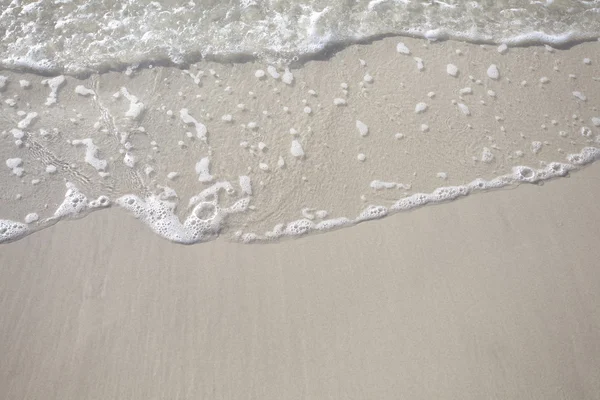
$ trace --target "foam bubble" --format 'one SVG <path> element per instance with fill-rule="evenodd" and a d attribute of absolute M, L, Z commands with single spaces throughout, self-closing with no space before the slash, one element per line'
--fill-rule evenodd
<path fill-rule="evenodd" d="M 16 240 L 26 235 L 29 231 L 27 225 L 22 223 L 9 220 L 0 219 L 0 243 L 4 243 Z"/>
<path fill-rule="evenodd" d="M 69 182 L 66 182 L 67 191 L 66 191 L 64 200 L 59 206 L 51 219 L 74 218 L 80 216 L 82 212 L 88 208 L 88 204 L 87 197 L 77 189 L 75 185 Z"/>
<path fill-rule="evenodd" d="M 125 87 L 121 87 L 121 92 L 126 99 L 130 101 L 129 108 L 124 115 L 133 120 L 139 120 L 144 110 L 144 104 L 140 102 L 136 96 L 130 94 Z"/>
<path fill-rule="evenodd" d="M 289 68 L 286 68 L 284 73 L 283 74 L 281 79 L 283 83 L 287 84 L 288 85 L 292 85 L 294 78 L 294 77 Z"/>
<path fill-rule="evenodd" d="M 462 103 L 458 103 L 457 105 L 459 110 L 465 115 L 471 115 L 471 111 L 470 111 L 468 106 L 467 105 Z"/>
<path fill-rule="evenodd" d="M 280 74 L 274 66 L 268 66 L 267 69 L 267 71 L 272 78 L 275 79 L 279 79 L 281 75 Z"/>
<path fill-rule="evenodd" d="M 378 205 L 370 205 L 362 211 L 356 219 L 355 221 L 358 222 L 382 218 L 388 214 L 388 210 L 386 207 Z"/>
<path fill-rule="evenodd" d="M 30 112 L 28 113 L 27 113 L 26 117 L 19 121 L 17 125 L 19 129 L 25 129 L 29 127 L 29 126 L 36 117 L 37 119 L 38 113 L 36 112 Z"/>
<path fill-rule="evenodd" d="M 42 80 L 41 83 L 48 86 L 51 91 L 46 100 L 45 105 L 50 106 L 57 102 L 58 90 L 66 81 L 66 78 L 62 75 L 49 79 Z"/>
<path fill-rule="evenodd" d="M 410 184 L 405 184 L 393 182 L 388 182 L 376 180 L 372 180 L 370 184 L 370 187 L 376 190 L 389 189 L 401 189 L 408 190 L 412 189 Z"/>
<path fill-rule="evenodd" d="M 369 130 L 368 126 L 366 124 L 359 120 L 356 120 L 356 127 L 358 130 L 360 135 L 364 137 L 368 134 Z"/>
<path fill-rule="evenodd" d="M 207 141 L 207 129 L 205 125 L 199 122 L 194 118 L 190 115 L 188 109 L 184 108 L 180 110 L 180 117 L 183 122 L 187 125 L 194 125 L 196 130 L 196 137 L 206 143 Z"/>
<path fill-rule="evenodd" d="M 20 178 L 23 174 L 24 170 L 22 166 L 23 162 L 21 158 L 10 158 L 5 161 L 7 167 L 12 170 L 12 173 Z"/>
<path fill-rule="evenodd" d="M 413 57 L 416 63 L 418 71 L 420 72 L 424 70 L 424 63 L 423 59 L 422 59 L 418 57 Z"/>
<path fill-rule="evenodd" d="M 304 151 L 299 141 L 295 140 L 293 140 L 291 144 L 290 151 L 291 155 L 297 158 L 301 158 L 304 157 Z"/>
<path fill-rule="evenodd" d="M 490 149 L 486 147 L 484 147 L 482 151 L 481 157 L 481 161 L 485 163 L 490 163 L 494 160 L 494 156 Z"/>
<path fill-rule="evenodd" d="M 30 224 L 35 222 L 39 220 L 39 215 L 36 213 L 29 213 L 24 217 L 24 221 L 26 224 Z"/>
<path fill-rule="evenodd" d="M 457 77 L 459 73 L 458 67 L 453 64 L 448 64 L 446 70 L 448 75 L 452 76 L 453 77 Z"/>
<path fill-rule="evenodd" d="M 95 94 L 94 90 L 84 87 L 86 86 L 81 85 L 77 85 L 74 91 L 77 94 L 86 97 L 91 95 L 95 95 Z"/>
<path fill-rule="evenodd" d="M 86 149 L 84 161 L 93 167 L 98 171 L 104 171 L 107 167 L 108 164 L 106 160 L 98 159 L 98 153 L 99 149 L 93 142 L 92 138 L 87 138 L 79 140 L 74 140 L 70 143 L 75 146 L 84 145 Z"/>
<path fill-rule="evenodd" d="M 424 112 L 427 110 L 428 106 L 426 103 L 422 102 L 418 103 L 417 103 L 415 107 L 415 113 L 419 114 Z"/>
<path fill-rule="evenodd" d="M 487 70 L 487 74 L 490 79 L 497 80 L 499 79 L 500 75 L 498 68 L 495 64 L 491 64 L 488 68 Z"/>
<path fill-rule="evenodd" d="M 198 181 L 203 183 L 207 183 L 212 181 L 214 179 L 212 175 L 211 176 L 209 171 L 210 165 L 210 159 L 207 157 L 205 157 L 195 164 L 195 170 L 198 175 Z"/>
<path fill-rule="evenodd" d="M 4 91 L 7 85 L 8 81 L 8 77 L 1 75 L 0 76 L 0 91 Z"/>
<path fill-rule="evenodd" d="M 240 176 L 239 179 L 239 185 L 241 189 L 242 193 L 247 194 L 245 195 L 251 196 L 252 194 L 251 178 L 248 176 Z"/>
<path fill-rule="evenodd" d="M 411 53 L 409 49 L 403 42 L 399 42 L 396 47 L 396 51 L 401 54 L 410 55 Z"/>

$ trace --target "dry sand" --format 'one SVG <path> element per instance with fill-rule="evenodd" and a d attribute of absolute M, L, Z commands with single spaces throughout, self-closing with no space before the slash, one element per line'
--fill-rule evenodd
<path fill-rule="evenodd" d="M 0 249 L 0 398 L 13 400 L 152 399 L 600 399 L 600 256 L 599 165 L 592 165 L 570 178 L 478 195 L 440 206 L 429 207 L 341 231 L 270 245 L 239 245 L 220 241 L 186 247 L 164 241 L 120 210 L 95 213 L 82 220 L 59 224 Z"/>

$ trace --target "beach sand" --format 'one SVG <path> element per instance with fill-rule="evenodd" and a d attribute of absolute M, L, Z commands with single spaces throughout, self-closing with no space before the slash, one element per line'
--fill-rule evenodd
<path fill-rule="evenodd" d="M 455 202 L 416 210 L 343 230 L 270 245 L 239 245 L 220 240 L 196 246 L 176 245 L 162 239 L 120 209 L 94 213 L 84 219 L 61 223 L 0 248 L 0 398 L 37 400 L 131 399 L 600 399 L 600 255 L 599 165 L 595 164 L 564 179 L 470 196 Z"/>

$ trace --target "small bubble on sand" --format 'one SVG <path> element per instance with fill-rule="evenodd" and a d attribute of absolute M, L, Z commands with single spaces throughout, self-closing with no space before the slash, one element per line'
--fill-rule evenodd
<path fill-rule="evenodd" d="M 486 147 L 484 147 L 482 151 L 481 157 L 481 161 L 485 163 L 490 163 L 494 160 L 494 156 L 490 149 Z"/>
<path fill-rule="evenodd" d="M 366 158 L 365 154 L 361 153 L 360 152 L 357 156 L 357 160 L 363 162 L 367 159 Z"/>
<path fill-rule="evenodd" d="M 468 106 L 462 103 L 458 103 L 458 107 L 463 114 L 469 116 L 471 114 L 469 109 Z"/>
<path fill-rule="evenodd" d="M 495 64 L 491 64 L 488 68 L 487 70 L 487 74 L 489 78 L 494 80 L 498 80 L 500 75 L 498 68 Z"/>
<path fill-rule="evenodd" d="M 403 42 L 399 42 L 396 47 L 396 51 L 401 54 L 410 55 L 411 53 L 409 49 Z"/>
<path fill-rule="evenodd" d="M 531 149 L 532 153 L 537 154 L 539 153 L 543 145 L 543 143 L 539 141 L 534 141 L 532 142 L 531 143 Z"/>
<path fill-rule="evenodd" d="M 290 85 L 292 84 L 294 79 L 293 75 L 289 69 L 290 68 L 286 68 L 285 71 L 282 76 L 282 82 L 283 82 L 288 85 Z"/>
<path fill-rule="evenodd" d="M 424 112 L 427 110 L 428 106 L 426 103 L 422 102 L 419 102 L 415 107 L 415 113 L 419 114 Z"/>
<path fill-rule="evenodd" d="M 364 137 L 365 136 L 368 134 L 369 130 L 367 125 L 361 121 L 360 120 L 356 120 L 356 127 L 358 130 L 360 135 Z"/>
<path fill-rule="evenodd" d="M 504 43 L 497 48 L 497 52 L 501 54 L 506 54 L 508 50 L 508 46 Z"/>
<path fill-rule="evenodd" d="M 457 77 L 459 72 L 458 68 L 453 64 L 448 64 L 446 70 L 448 75 L 455 77 Z"/>
<path fill-rule="evenodd" d="M 275 66 L 268 66 L 267 69 L 267 71 L 272 78 L 275 79 L 279 79 L 280 77 L 280 75 Z"/>

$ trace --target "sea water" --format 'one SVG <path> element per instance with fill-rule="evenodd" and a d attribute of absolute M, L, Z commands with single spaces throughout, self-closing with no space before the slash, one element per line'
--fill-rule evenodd
<path fill-rule="evenodd" d="M 222 235 L 241 242 L 263 242 L 340 228 L 423 206 L 457 199 L 475 192 L 560 177 L 600 158 L 600 134 L 598 45 L 588 54 L 559 48 L 597 39 L 600 32 L 600 1 L 481 1 L 261 2 L 136 2 L 0 1 L 0 9 L 0 163 L 0 242 L 9 242 L 63 220 L 112 207 L 123 208 L 165 239 L 187 244 L 204 242 Z M 359 44 L 377 39 L 371 46 Z"/>

